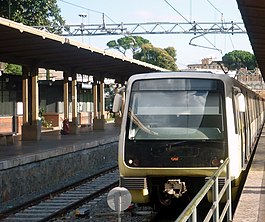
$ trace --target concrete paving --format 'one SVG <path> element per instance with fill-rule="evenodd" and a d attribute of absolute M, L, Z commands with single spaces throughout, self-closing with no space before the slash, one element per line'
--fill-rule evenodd
<path fill-rule="evenodd" d="M 59 155 L 70 152 L 74 152 L 78 150 L 113 141 L 118 141 L 118 137 L 120 132 L 120 127 L 116 127 L 113 123 L 110 123 L 105 125 L 105 130 L 97 130 L 85 132 L 81 133 L 77 135 L 61 135 L 59 130 L 42 133 L 41 140 L 37 141 L 22 141 L 19 136 L 17 137 L 14 145 L 5 145 L 0 146 L 0 170 L 12 167 L 23 164 L 28 163 L 37 159 L 39 160 Z"/>
<path fill-rule="evenodd" d="M 242 192 L 237 208 L 234 215 L 233 222 L 265 222 L 265 176 L 264 172 L 265 160 L 265 130 L 263 129 L 257 148 L 255 155 Z"/>

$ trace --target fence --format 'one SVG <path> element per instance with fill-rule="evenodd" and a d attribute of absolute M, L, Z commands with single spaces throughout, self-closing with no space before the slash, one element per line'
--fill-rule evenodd
<path fill-rule="evenodd" d="M 218 169 L 210 178 L 194 198 L 190 203 L 185 209 L 175 222 L 184 222 L 189 220 L 189 222 L 197 222 L 197 208 L 201 201 L 207 194 L 212 188 L 213 196 L 213 202 L 211 207 L 203 221 L 206 222 L 210 221 L 212 217 L 214 222 L 222 222 L 226 214 L 227 218 L 227 221 L 232 221 L 232 208 L 231 191 L 231 187 L 230 170 L 229 157 L 224 162 Z M 220 175 L 226 168 L 226 179 L 223 187 L 219 193 L 218 184 L 218 180 Z M 226 202 L 220 216 L 219 204 L 225 193 L 226 195 Z"/>

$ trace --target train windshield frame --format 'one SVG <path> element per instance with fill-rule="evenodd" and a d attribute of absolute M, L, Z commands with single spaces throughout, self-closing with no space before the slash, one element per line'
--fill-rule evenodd
<path fill-rule="evenodd" d="M 221 80 L 215 79 L 185 78 L 164 78 L 162 79 L 157 79 L 137 80 L 132 84 L 128 112 L 126 135 L 127 139 L 135 141 L 136 140 L 219 140 L 224 138 L 224 109 L 225 95 L 224 84 Z"/>

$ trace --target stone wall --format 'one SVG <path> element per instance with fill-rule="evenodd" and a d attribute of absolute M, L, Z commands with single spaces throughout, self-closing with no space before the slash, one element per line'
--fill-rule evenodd
<path fill-rule="evenodd" d="M 106 142 L 102 143 L 98 143 L 88 148 L 83 148 L 78 151 L 72 152 L 67 152 L 64 154 L 56 155 L 45 158 L 31 157 L 34 161 L 25 161 L 23 164 L 23 160 L 19 163 L 6 163 L 2 165 L 2 169 L 0 171 L 0 213 L 11 207 L 16 206 L 20 204 L 59 188 L 65 185 L 68 185 L 81 179 L 85 178 L 110 167 L 117 165 L 117 151 L 118 141 Z"/>

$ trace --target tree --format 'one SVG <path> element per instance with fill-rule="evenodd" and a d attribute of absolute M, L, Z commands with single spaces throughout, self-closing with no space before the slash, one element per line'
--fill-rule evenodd
<path fill-rule="evenodd" d="M 222 57 L 222 60 L 224 64 L 228 69 L 233 70 L 242 68 L 246 68 L 250 70 L 253 70 L 256 66 L 257 68 L 257 63 L 255 57 L 252 53 L 246 51 L 240 50 L 235 50 L 226 54 Z"/>
<path fill-rule="evenodd" d="M 10 74 L 21 75 L 22 73 L 22 67 L 21 65 L 11 64 L 7 64 L 6 62 L 4 69 L 5 73 Z"/>
<path fill-rule="evenodd" d="M 145 39 L 140 36 L 126 36 L 128 37 L 123 37 L 117 40 L 108 41 L 107 46 L 110 48 L 116 49 L 125 55 L 128 50 L 132 51 L 133 57 L 133 58 L 142 61 L 167 69 L 174 71 L 178 70 L 176 63 L 175 64 L 176 58 L 176 51 L 173 47 L 169 47 L 164 49 L 155 47 L 151 44 L 149 40 Z"/>
<path fill-rule="evenodd" d="M 4 0 L 0 0 L 0 16 L 17 22 L 23 23 L 24 25 L 35 26 L 48 26 L 52 27 L 50 31 L 58 34 L 62 32 L 62 26 L 65 22 L 60 14 L 60 10 L 56 3 L 56 0 L 22 0 L 18 1 Z"/>
<path fill-rule="evenodd" d="M 166 48 L 165 49 L 165 50 L 170 56 L 176 60 L 176 51 L 174 47 L 168 47 Z"/>
<path fill-rule="evenodd" d="M 29 26 L 48 26 L 53 28 L 48 28 L 50 32 L 56 33 L 58 34 L 62 33 L 62 28 L 65 22 L 60 14 L 60 10 L 56 3 L 56 0 L 16 0 L 18 1 L 10 0 L 0 0 L 0 16 L 14 21 L 22 23 Z M 21 66 L 12 64 L 6 64 L 5 71 L 7 73 L 18 74 L 22 75 L 22 70 Z"/>
<path fill-rule="evenodd" d="M 126 54 L 127 50 L 132 50 L 130 51 L 134 54 L 133 55 L 139 50 L 140 50 L 142 45 L 150 43 L 149 40 L 143 38 L 139 36 L 126 36 L 128 37 L 123 37 L 117 40 L 112 40 L 107 43 L 107 46 L 110 48 L 116 49 L 124 55 Z"/>
<path fill-rule="evenodd" d="M 134 57 L 134 58 L 139 60 L 145 62 L 170 70 L 175 71 L 178 69 L 176 65 L 175 60 L 165 49 L 155 47 L 151 44 L 144 44 L 141 49 L 142 49 L 141 52 L 135 54 Z"/>

